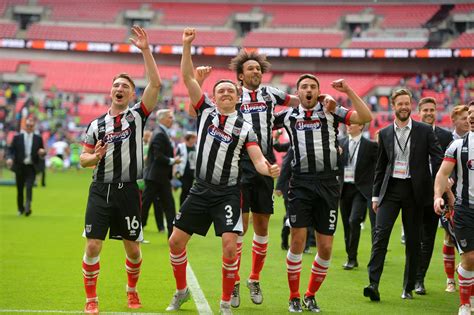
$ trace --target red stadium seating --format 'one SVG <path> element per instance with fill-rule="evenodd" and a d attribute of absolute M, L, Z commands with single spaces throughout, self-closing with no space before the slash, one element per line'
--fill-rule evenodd
<path fill-rule="evenodd" d="M 17 23 L 13 22 L 4 22 L 0 23 L 0 38 L 15 38 L 17 33 L 18 27 Z"/>
<path fill-rule="evenodd" d="M 438 11 L 440 7 L 439 5 L 422 4 L 405 4 L 401 5 L 378 5 L 370 6 L 373 10 L 373 14 L 379 15 L 383 17 L 382 27 L 389 28 L 417 28 L 421 26 L 425 23 Z"/>
<path fill-rule="evenodd" d="M 270 14 L 272 17 L 271 26 L 280 27 L 332 27 L 336 26 L 337 22 L 347 14 L 359 12 L 363 10 L 364 6 L 359 6 L 323 5 L 311 5 L 281 4 L 274 4 L 270 5 L 259 5 L 260 11 Z"/>
<path fill-rule="evenodd" d="M 207 25 L 222 26 L 226 24 L 231 14 L 238 12 L 249 12 L 253 5 L 243 4 L 206 3 L 194 3 L 166 2 L 164 3 L 153 3 L 152 6 L 153 10 L 158 10 L 164 13 L 160 24 L 167 25 L 183 25 L 190 26 Z"/>
<path fill-rule="evenodd" d="M 414 48 L 423 48 L 427 41 L 372 41 L 374 40 L 368 41 L 356 41 L 354 40 L 350 43 L 349 48 L 405 48 L 409 49 Z"/>
<path fill-rule="evenodd" d="M 330 33 L 288 33 L 272 31 L 270 32 L 254 31 L 249 33 L 244 39 L 243 44 L 244 47 L 271 47 L 294 48 L 331 48 L 338 47 L 341 43 L 344 37 L 344 33 L 340 32 Z"/>
<path fill-rule="evenodd" d="M 465 32 L 454 41 L 453 42 L 450 46 L 452 48 L 473 48 L 474 46 L 474 32 Z"/>
<path fill-rule="evenodd" d="M 40 24 L 34 24 L 27 30 L 27 39 L 39 39 L 56 40 L 79 41 L 104 42 L 116 42 L 120 43 L 125 41 L 128 31 L 125 27 L 103 28 L 105 27 L 89 27 L 67 26 L 48 25 Z"/>
<path fill-rule="evenodd" d="M 10 6 L 26 4 L 27 0 L 4 0 L 0 1 L 0 16 L 3 17 L 7 8 Z"/>
<path fill-rule="evenodd" d="M 4 73 L 15 72 L 17 71 L 17 68 L 20 62 L 19 60 L 15 60 L 9 59 L 0 58 L 0 72 Z"/>
<path fill-rule="evenodd" d="M 108 0 L 95 1 L 95 0 L 70 1 L 58 0 L 39 0 L 39 5 L 43 5 L 52 9 L 52 11 L 50 19 L 54 21 L 84 21 L 107 22 L 114 22 L 120 11 L 128 9 L 139 9 L 141 2 L 137 0 L 129 0 L 125 1 L 121 0 L 116 1 Z"/>
<path fill-rule="evenodd" d="M 359 95 L 364 96 L 376 86 L 396 86 L 400 81 L 403 75 L 392 74 L 388 75 L 374 74 L 346 74 L 340 73 L 336 74 L 328 73 L 315 73 L 320 82 L 321 92 L 330 94 L 336 98 L 341 97 L 346 98 L 345 94 L 340 93 L 333 89 L 330 85 L 332 81 L 344 78 Z M 281 83 L 286 84 L 291 87 L 292 90 L 296 90 L 296 82 L 301 73 L 284 73 L 281 80 Z"/>
<path fill-rule="evenodd" d="M 234 30 L 222 31 L 217 31 L 199 30 L 198 28 L 196 38 L 192 45 L 205 46 L 231 46 L 235 40 L 236 34 Z M 148 29 L 147 31 L 149 35 L 150 43 L 153 44 L 163 44 L 182 45 L 182 38 L 183 30 L 176 30 Z"/>
<path fill-rule="evenodd" d="M 465 3 L 463 4 L 456 4 L 454 8 L 451 12 L 451 14 L 462 13 L 468 13 L 474 11 L 474 3 Z"/>

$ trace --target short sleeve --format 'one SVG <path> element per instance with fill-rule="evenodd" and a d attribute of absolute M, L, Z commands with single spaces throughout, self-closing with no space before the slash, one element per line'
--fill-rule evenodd
<path fill-rule="evenodd" d="M 453 141 L 448 147 L 445 152 L 444 161 L 448 161 L 454 163 L 456 163 L 457 162 L 456 157 L 458 148 L 462 146 L 463 140 L 464 139 L 460 139 Z"/>
<path fill-rule="evenodd" d="M 143 102 L 140 102 L 136 104 L 130 109 L 137 112 L 141 116 L 142 120 L 146 120 L 150 114 L 150 113 L 145 106 Z"/>
<path fill-rule="evenodd" d="M 89 124 L 86 130 L 82 136 L 82 142 L 83 146 L 90 149 L 94 149 L 97 142 L 97 137 L 95 133 L 94 132 L 94 128 L 92 128 L 92 124 Z"/>
<path fill-rule="evenodd" d="M 248 147 L 252 145 L 258 145 L 258 139 L 253 129 L 253 128 L 250 127 L 248 132 L 245 144 L 246 147 Z"/>
<path fill-rule="evenodd" d="M 285 110 L 274 114 L 274 125 L 273 129 L 279 129 L 284 127 L 284 123 L 286 115 L 287 115 L 290 110 Z"/>
<path fill-rule="evenodd" d="M 208 108 L 215 107 L 214 103 L 211 101 L 207 95 L 208 94 L 203 94 L 198 102 L 199 103 L 193 104 L 193 107 L 196 111 L 199 116 L 204 110 Z"/>
<path fill-rule="evenodd" d="M 346 108 L 342 106 L 337 106 L 334 114 L 333 114 L 337 121 L 338 121 L 347 125 L 351 124 L 350 123 L 350 118 L 353 112 L 353 111 Z"/>
<path fill-rule="evenodd" d="M 288 105 L 290 100 L 290 96 L 285 92 L 279 89 L 272 87 L 266 87 L 267 91 L 274 96 L 277 105 L 287 106 Z"/>

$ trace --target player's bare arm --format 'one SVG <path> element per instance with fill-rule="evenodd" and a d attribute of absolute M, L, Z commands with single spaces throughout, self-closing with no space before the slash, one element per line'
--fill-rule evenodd
<path fill-rule="evenodd" d="M 212 71 L 212 67 L 208 66 L 200 66 L 195 69 L 195 78 L 201 87 L 206 79 L 208 78 Z"/>
<path fill-rule="evenodd" d="M 191 45 L 196 35 L 195 29 L 191 28 L 185 28 L 183 32 L 182 41 L 183 39 L 183 49 L 181 63 L 181 71 L 184 83 L 188 91 L 191 103 L 193 106 L 198 103 L 203 94 L 200 86 L 194 75 L 194 68 L 191 55 Z M 189 108 L 189 115 L 196 115 L 194 109 L 191 105 Z"/>
<path fill-rule="evenodd" d="M 105 156 L 107 148 L 107 144 L 102 142 L 103 141 L 99 140 L 96 145 L 94 149 L 86 147 L 83 148 L 83 151 L 80 156 L 80 165 L 85 168 L 87 167 L 91 167 L 97 165 L 101 159 Z"/>
<path fill-rule="evenodd" d="M 133 44 L 135 46 L 140 49 L 144 60 L 145 69 L 148 81 L 147 85 L 142 96 L 142 101 L 146 108 L 148 112 L 151 112 L 154 108 L 158 99 L 158 95 L 160 90 L 161 84 L 161 80 L 158 69 L 151 51 L 149 45 L 148 36 L 146 32 L 142 27 L 138 26 L 133 26 L 132 30 L 134 37 L 131 37 L 130 40 Z"/>
<path fill-rule="evenodd" d="M 354 111 L 350 117 L 350 123 L 364 124 L 369 122 L 373 119 L 371 112 L 368 107 L 362 99 L 358 96 L 344 79 L 338 79 L 340 80 L 333 81 L 331 85 L 334 89 L 338 91 L 346 94 L 351 101 L 354 107 Z"/>
<path fill-rule="evenodd" d="M 450 175 L 454 169 L 455 163 L 450 161 L 444 160 L 441 165 L 439 170 L 436 176 L 434 190 L 434 210 L 437 214 L 441 215 L 443 211 L 444 202 L 443 195 L 446 190 L 447 186 L 449 186 L 448 181 Z"/>
<path fill-rule="evenodd" d="M 265 176 L 269 176 L 274 178 L 278 177 L 280 173 L 280 167 L 276 164 L 270 164 L 263 155 L 262 151 L 258 145 L 252 145 L 247 147 L 247 151 L 257 171 L 261 174 Z"/>

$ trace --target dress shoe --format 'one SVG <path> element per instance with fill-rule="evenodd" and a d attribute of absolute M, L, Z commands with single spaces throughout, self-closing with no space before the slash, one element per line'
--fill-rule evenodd
<path fill-rule="evenodd" d="M 412 291 L 404 290 L 403 291 L 401 297 L 403 299 L 413 299 Z"/>
<path fill-rule="evenodd" d="M 364 288 L 363 293 L 365 297 L 369 297 L 371 301 L 380 301 L 380 295 L 378 289 L 378 285 L 374 283 L 372 283 L 370 284 Z"/>
<path fill-rule="evenodd" d="M 27 209 L 26 211 L 25 209 L 25 216 L 27 216 L 27 217 L 31 215 L 32 211 L 31 209 Z"/>
<path fill-rule="evenodd" d="M 355 260 L 349 260 L 343 265 L 343 269 L 346 270 L 351 270 L 357 267 L 358 267 L 358 262 Z"/>
<path fill-rule="evenodd" d="M 420 281 L 421 282 L 416 282 L 415 285 L 415 293 L 419 295 L 426 295 L 426 290 L 424 286 L 424 283 Z"/>

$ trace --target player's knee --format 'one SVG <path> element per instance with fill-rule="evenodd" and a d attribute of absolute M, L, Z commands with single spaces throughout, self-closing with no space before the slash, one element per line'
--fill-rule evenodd
<path fill-rule="evenodd" d="M 464 252 L 462 255 L 462 264 L 463 268 L 470 271 L 474 271 L 474 251 L 467 251 L 469 252 Z"/>
<path fill-rule="evenodd" d="M 223 256 L 227 259 L 235 259 L 237 255 L 237 251 L 236 246 L 232 246 L 231 244 L 228 244 L 223 246 Z"/>
<path fill-rule="evenodd" d="M 169 247 L 172 252 L 180 251 L 184 250 L 186 244 L 185 241 L 180 238 L 180 237 L 173 233 L 170 237 L 168 241 L 169 243 Z"/>
<path fill-rule="evenodd" d="M 86 251 L 86 255 L 89 257 L 95 257 L 99 256 L 101 249 L 102 240 L 89 239 L 87 240 Z"/>

